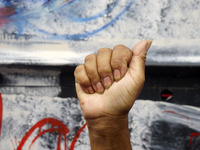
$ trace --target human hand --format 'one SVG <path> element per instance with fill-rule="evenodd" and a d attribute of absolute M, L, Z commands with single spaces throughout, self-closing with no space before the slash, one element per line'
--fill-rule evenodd
<path fill-rule="evenodd" d="M 151 45 L 152 41 L 145 40 L 140 42 L 134 47 L 133 51 L 123 45 L 119 45 L 115 46 L 113 50 L 107 48 L 103 48 L 98 51 L 97 55 L 88 55 L 85 59 L 85 65 L 79 65 L 75 70 L 76 88 L 77 94 L 83 114 L 86 120 L 89 119 L 93 119 L 108 116 L 118 116 L 127 114 L 131 108 L 134 102 L 138 96 L 143 86 L 145 79 L 145 64 L 146 54 L 148 50 Z"/>
<path fill-rule="evenodd" d="M 146 54 L 148 50 L 151 45 L 152 41 L 145 40 L 140 42 L 134 47 L 133 51 L 123 45 L 119 45 L 115 46 L 113 50 L 107 48 L 103 48 L 98 51 L 97 55 L 92 54 L 86 57 L 84 65 L 80 65 L 76 68 L 74 73 L 76 81 L 75 85 L 77 94 L 83 114 L 86 120 L 89 131 L 90 141 L 92 150 L 113 150 L 111 149 L 120 150 L 131 150 L 131 146 L 130 142 L 128 126 L 128 113 L 139 94 L 143 86 L 145 79 L 145 66 Z"/>

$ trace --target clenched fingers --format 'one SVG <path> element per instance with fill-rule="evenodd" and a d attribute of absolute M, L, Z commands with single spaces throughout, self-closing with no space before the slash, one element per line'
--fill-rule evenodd
<path fill-rule="evenodd" d="M 89 79 L 90 79 L 91 83 L 92 86 L 95 91 L 99 93 L 102 93 L 104 90 L 103 83 L 102 85 L 101 79 L 98 72 L 97 65 L 97 56 L 93 54 L 89 55 L 85 58 L 85 69 Z"/>
<path fill-rule="evenodd" d="M 112 68 L 114 72 L 113 71 L 115 81 L 117 81 L 121 79 L 126 73 L 128 69 L 128 66 L 132 58 L 132 51 L 130 49 L 123 45 L 118 45 L 114 47 L 112 55 L 111 64 Z"/>
<path fill-rule="evenodd" d="M 82 88 L 84 92 L 89 94 L 90 93 L 94 93 L 94 91 L 92 87 L 91 86 L 90 80 L 86 72 L 85 67 L 84 65 L 80 65 L 78 66 L 77 66 L 74 72 L 75 79 L 76 83 L 80 84 L 80 85 Z"/>
<path fill-rule="evenodd" d="M 109 88 L 112 84 L 113 82 L 113 78 L 112 71 L 111 62 L 112 50 L 108 48 L 103 48 L 99 50 L 97 54 L 97 62 L 98 72 L 101 78 L 103 84 L 105 88 Z"/>
<path fill-rule="evenodd" d="M 112 50 L 108 48 L 103 48 L 98 51 L 96 56 L 93 54 L 86 56 L 84 64 L 77 67 L 74 74 L 76 79 L 76 82 L 80 84 L 80 85 L 84 91 L 84 92 L 89 93 L 91 94 L 95 92 L 99 93 L 103 93 L 104 90 L 109 88 L 113 83 L 115 81 L 117 81 L 121 79 L 126 73 L 128 69 L 130 61 L 131 61 L 133 55 L 132 51 L 128 48 L 122 45 L 119 45 L 115 46 L 113 50 Z"/>

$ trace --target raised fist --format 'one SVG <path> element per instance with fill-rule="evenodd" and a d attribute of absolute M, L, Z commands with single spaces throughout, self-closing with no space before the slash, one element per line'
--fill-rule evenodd
<path fill-rule="evenodd" d="M 98 51 L 97 55 L 93 54 L 86 56 L 84 65 L 80 65 L 76 68 L 74 73 L 76 82 L 76 88 L 77 94 L 83 114 L 86 120 L 89 119 L 93 119 L 101 117 L 112 116 L 118 116 L 127 114 L 131 108 L 139 94 L 143 86 L 145 79 L 145 64 L 146 56 L 147 52 L 151 45 L 152 41 L 147 40 L 143 40 L 134 47 L 132 52 L 129 48 L 122 45 L 118 45 L 113 48 L 113 50 L 108 48 L 103 48 Z"/>

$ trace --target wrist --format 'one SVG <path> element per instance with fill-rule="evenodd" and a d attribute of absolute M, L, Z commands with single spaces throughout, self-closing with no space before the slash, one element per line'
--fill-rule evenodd
<path fill-rule="evenodd" d="M 121 116 L 107 116 L 94 119 L 87 119 L 86 122 L 87 120 L 87 125 L 90 132 L 91 133 L 98 133 L 96 134 L 100 135 L 102 134 L 103 136 L 107 134 L 112 134 L 117 132 L 125 128 L 126 130 L 128 127 L 128 115 L 123 115 Z"/>
<path fill-rule="evenodd" d="M 131 148 L 130 140 L 129 136 L 128 121 L 128 113 L 127 115 L 117 116 L 109 116 L 95 119 L 87 120 L 87 124 L 89 132 L 90 139 L 91 145 L 92 150 L 109 150 L 113 149 L 118 150 L 124 149 L 125 150 L 130 150 Z"/>

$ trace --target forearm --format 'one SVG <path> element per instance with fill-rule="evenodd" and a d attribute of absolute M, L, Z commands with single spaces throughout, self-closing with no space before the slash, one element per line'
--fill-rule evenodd
<path fill-rule="evenodd" d="M 103 117 L 93 120 L 87 120 L 87 124 L 88 126 L 90 139 L 91 149 L 94 150 L 129 150 L 133 149 L 131 147 L 129 134 L 128 123 L 128 115 L 123 116 L 107 117 Z"/>

